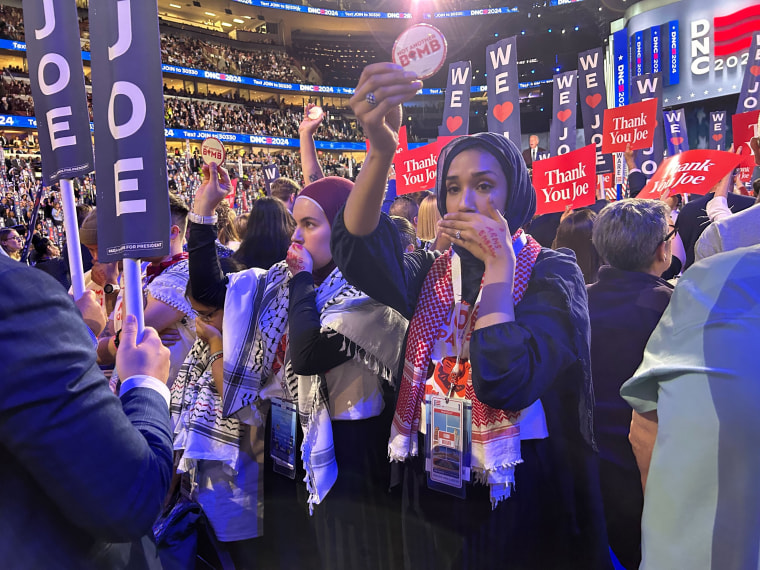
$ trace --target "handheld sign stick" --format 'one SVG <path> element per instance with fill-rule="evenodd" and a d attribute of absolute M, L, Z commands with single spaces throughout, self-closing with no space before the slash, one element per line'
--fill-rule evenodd
<path fill-rule="evenodd" d="M 74 297 L 77 300 L 81 298 L 85 291 L 85 286 L 83 266 L 76 211 L 76 202 L 71 179 L 60 178 L 61 197 L 63 208 L 63 222 L 69 259 L 69 266 Z"/>
<path fill-rule="evenodd" d="M 126 314 L 130 314 L 135 315 L 137 322 L 137 337 L 136 342 L 139 344 L 142 340 L 145 326 L 144 317 L 141 270 L 140 265 L 140 259 L 123 257 L 124 280 L 125 284 L 124 291 L 124 297 Z"/>

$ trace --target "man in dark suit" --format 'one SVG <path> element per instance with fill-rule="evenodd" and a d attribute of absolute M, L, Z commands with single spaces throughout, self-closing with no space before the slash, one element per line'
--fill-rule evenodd
<path fill-rule="evenodd" d="M 542 154 L 546 153 L 546 149 L 539 146 L 539 138 L 536 134 L 529 136 L 529 148 L 524 150 L 522 154 L 527 167 L 531 169 L 534 160 L 539 160 Z"/>
<path fill-rule="evenodd" d="M 172 438 L 168 410 L 169 392 L 165 385 L 169 369 L 169 353 L 153 329 L 146 328 L 143 340 L 136 344 L 137 328 L 133 318 L 127 320 L 122 331 L 116 365 L 123 382 L 120 399 L 111 392 L 95 361 L 94 336 L 104 324 L 101 319 L 89 334 L 82 317 L 92 324 L 94 294 L 84 299 L 82 316 L 66 293 L 49 275 L 5 258 L 0 258 L 0 346 L 4 347 L 0 361 L 0 512 L 0 559 L 5 568 L 161 568 L 152 537 L 152 526 L 160 512 L 172 477 Z"/>

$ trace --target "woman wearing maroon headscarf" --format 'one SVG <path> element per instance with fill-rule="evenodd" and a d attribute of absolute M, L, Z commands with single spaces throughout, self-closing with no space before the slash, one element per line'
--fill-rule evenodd
<path fill-rule="evenodd" d="M 213 208 L 230 191 L 227 172 L 213 164 L 204 168 L 205 181 L 196 194 L 189 239 L 190 277 L 194 298 L 205 305 L 218 306 L 218 296 L 225 296 L 223 413 L 256 427 L 263 436 L 265 485 L 264 542 L 256 547 L 257 567 L 316 567 L 318 557 L 325 568 L 342 567 L 381 568 L 398 566 L 392 558 L 401 549 L 393 548 L 399 528 L 398 508 L 389 504 L 385 439 L 392 413 L 390 382 L 398 366 L 406 320 L 393 310 L 374 301 L 347 283 L 331 258 L 330 245 L 333 219 L 346 201 L 354 184 L 338 177 L 323 178 L 305 187 L 292 207 L 296 225 L 287 259 L 265 271 L 254 268 L 224 277 L 219 268 L 214 245 Z"/>

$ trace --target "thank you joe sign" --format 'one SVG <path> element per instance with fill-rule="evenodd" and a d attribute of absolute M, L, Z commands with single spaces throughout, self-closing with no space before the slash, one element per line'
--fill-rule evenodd
<path fill-rule="evenodd" d="M 435 142 L 397 154 L 394 161 L 396 172 L 397 195 L 406 194 L 430 189 L 435 186 L 438 153 L 439 149 L 438 144 Z"/>
<path fill-rule="evenodd" d="M 742 157 L 733 153 L 702 149 L 686 151 L 665 159 L 637 198 L 659 199 L 664 196 L 688 193 L 704 195 L 708 193 L 723 177 L 734 169 L 742 161 Z"/>
<path fill-rule="evenodd" d="M 657 116 L 657 101 L 653 98 L 642 102 L 605 110 L 604 115 L 603 143 L 602 148 L 604 153 L 624 152 L 629 143 L 632 150 L 648 148 L 652 146 Z"/>
<path fill-rule="evenodd" d="M 596 152 L 595 145 L 591 144 L 577 150 L 557 156 L 534 162 L 533 169 L 533 183 L 536 192 L 537 204 L 536 215 L 562 211 L 568 206 L 576 208 L 592 205 L 595 201 L 596 179 Z"/>

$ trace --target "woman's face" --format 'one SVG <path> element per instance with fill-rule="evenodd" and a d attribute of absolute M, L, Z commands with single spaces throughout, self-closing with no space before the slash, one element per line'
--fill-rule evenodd
<path fill-rule="evenodd" d="M 13 231 L 7 235 L 2 244 L 8 253 L 14 253 L 22 249 L 23 245 L 22 239 L 17 232 Z"/>
<path fill-rule="evenodd" d="M 213 327 L 218 331 L 221 332 L 223 326 L 224 308 L 216 308 L 205 305 L 190 297 L 189 300 L 192 308 L 197 314 L 199 319 L 204 323 Z"/>
<path fill-rule="evenodd" d="M 312 258 L 314 271 L 320 269 L 327 265 L 332 259 L 330 247 L 331 228 L 323 211 L 315 202 L 305 197 L 299 197 L 295 202 L 293 209 L 293 216 L 296 221 L 296 228 L 291 237 L 292 242 L 301 244 L 308 251 Z"/>
<path fill-rule="evenodd" d="M 478 212 L 485 215 L 488 211 L 489 197 L 497 209 L 502 212 L 506 203 L 507 193 L 507 184 L 506 177 L 498 160 L 491 153 L 478 149 L 467 149 L 455 156 L 452 160 L 443 183 L 446 189 L 446 213 L 465 212 Z"/>

